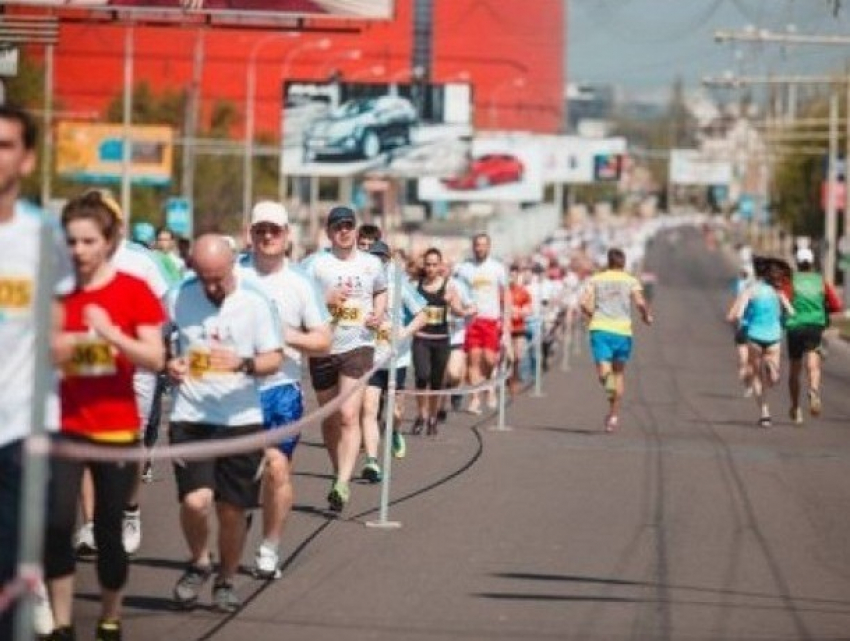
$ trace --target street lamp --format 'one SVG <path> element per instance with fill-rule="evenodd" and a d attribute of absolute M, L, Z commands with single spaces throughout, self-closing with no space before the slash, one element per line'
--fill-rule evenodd
<path fill-rule="evenodd" d="M 496 103 L 499 96 L 508 89 L 518 89 L 524 87 L 526 84 L 526 78 L 519 76 L 504 82 L 496 87 L 491 94 L 489 106 L 490 114 L 491 127 L 496 128 L 497 124 L 497 110 Z"/>

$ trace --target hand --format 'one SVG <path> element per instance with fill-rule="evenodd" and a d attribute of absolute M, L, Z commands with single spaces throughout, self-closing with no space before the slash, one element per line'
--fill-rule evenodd
<path fill-rule="evenodd" d="M 112 323 L 111 318 L 106 310 L 98 305 L 91 304 L 83 307 L 83 319 L 86 324 L 100 336 L 108 342 L 114 342 L 121 334 L 120 329 Z"/>
<path fill-rule="evenodd" d="M 241 357 L 231 349 L 218 346 L 213 346 L 210 351 L 210 369 L 219 372 L 234 372 L 238 371 L 242 361 Z"/>
<path fill-rule="evenodd" d="M 371 329 L 376 330 L 380 328 L 381 322 L 379 318 L 373 313 L 369 313 L 365 318 L 364 322 L 365 326 Z"/>
<path fill-rule="evenodd" d="M 166 365 L 166 371 L 170 378 L 179 383 L 184 380 L 188 373 L 188 360 L 184 357 L 177 357 L 168 361 Z"/>
<path fill-rule="evenodd" d="M 347 286 L 339 286 L 331 289 L 328 296 L 328 303 L 331 305 L 340 306 L 344 304 L 350 296 L 352 290 Z"/>

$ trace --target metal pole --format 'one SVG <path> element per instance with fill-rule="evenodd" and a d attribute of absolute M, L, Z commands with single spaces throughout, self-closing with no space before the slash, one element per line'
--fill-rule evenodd
<path fill-rule="evenodd" d="M 383 480 L 381 486 L 381 491 L 379 509 L 379 517 L 377 522 L 367 522 L 367 526 L 372 527 L 397 528 L 401 526 L 400 522 L 388 520 L 388 510 L 391 479 L 391 469 L 392 463 L 391 448 L 392 436 L 395 424 L 396 386 L 398 334 L 401 317 L 402 293 L 401 294 L 403 269 L 393 258 L 389 268 L 392 274 L 390 310 L 390 343 L 391 355 L 388 372 L 388 383 L 385 422 L 385 431 L 383 445 Z"/>
<path fill-rule="evenodd" d="M 843 247 L 844 251 L 842 256 L 843 274 L 843 298 L 846 313 L 850 308 L 850 273 L 850 192 L 847 188 L 850 183 L 850 173 L 848 163 L 850 163 L 850 71 L 848 71 L 848 82 L 846 86 L 845 125 L 845 147 L 844 180 L 845 190 L 844 213 Z"/>
<path fill-rule="evenodd" d="M 836 258 L 837 228 L 837 213 L 835 191 L 837 181 L 838 149 L 838 95 L 834 92 L 830 96 L 829 113 L 829 153 L 826 194 L 826 252 L 824 262 L 824 275 L 827 282 L 833 285 L 835 276 Z"/>
<path fill-rule="evenodd" d="M 243 167 L 243 228 L 248 222 L 248 218 L 251 207 L 253 179 L 254 109 L 256 77 L 256 57 L 252 56 L 249 62 L 246 77 L 246 99 Z"/>
<path fill-rule="evenodd" d="M 124 68 L 123 109 L 123 129 L 121 191 L 121 206 L 124 216 L 123 221 L 125 234 L 129 237 L 129 229 L 131 213 L 131 176 L 132 144 L 131 123 L 132 117 L 133 85 L 134 29 L 134 23 L 130 22 L 125 29 Z"/>
<path fill-rule="evenodd" d="M 42 207 L 47 208 L 51 198 L 53 150 L 54 143 L 53 136 L 53 106 L 54 84 L 54 45 L 48 44 L 45 49 L 44 110 L 43 151 L 41 178 L 41 201 Z"/>
<path fill-rule="evenodd" d="M 40 225 L 38 278 L 34 308 L 35 327 L 34 354 L 35 362 L 32 393 L 30 435 L 24 442 L 22 456 L 26 456 L 23 468 L 22 491 L 20 507 L 20 539 L 18 576 L 25 579 L 42 576 L 41 566 L 46 504 L 45 497 L 48 475 L 48 462 L 46 446 L 45 406 L 51 384 L 52 374 L 49 351 L 50 329 L 52 322 L 52 299 L 53 247 L 51 226 L 45 221 Z M 33 597 L 31 591 L 26 591 L 23 596 L 16 614 L 15 641 L 30 641 L 34 638 L 33 621 Z"/>
<path fill-rule="evenodd" d="M 494 427 L 490 428 L 493 431 L 503 432 L 504 431 L 511 431 L 513 428 L 506 425 L 505 419 L 506 415 L 507 378 L 507 369 L 503 367 L 503 371 L 498 372 L 499 382 L 497 423 Z"/>
<path fill-rule="evenodd" d="M 185 144 L 183 148 L 182 165 L 182 195 L 191 205 L 194 201 L 195 143 L 197 132 L 201 85 L 204 62 L 204 29 L 198 28 L 195 35 L 192 78 L 189 92 L 187 97 L 185 113 Z M 189 228 L 194 229 L 194 224 Z"/>
<path fill-rule="evenodd" d="M 532 396 L 536 398 L 540 398 L 544 396 L 542 389 L 542 362 L 543 358 L 542 341 L 544 326 L 544 317 L 543 319 L 542 308 L 539 317 L 538 328 L 532 346 L 534 350 L 535 361 L 534 384 L 534 390 Z"/>

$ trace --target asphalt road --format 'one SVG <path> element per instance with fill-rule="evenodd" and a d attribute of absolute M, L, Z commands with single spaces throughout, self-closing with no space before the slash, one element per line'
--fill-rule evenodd
<path fill-rule="evenodd" d="M 592 374 L 586 347 L 572 357 L 569 372 L 552 371 L 545 377 L 543 399 L 524 394 L 508 407 L 509 432 L 491 431 L 495 418 L 453 415 L 437 440 L 410 436 L 408 457 L 394 466 L 389 517 L 402 527 L 382 530 L 363 526 L 377 519 L 378 486 L 356 485 L 348 512 L 336 520 L 323 513 L 330 469 L 315 425 L 296 453 L 296 507 L 284 539 L 284 577 L 266 584 L 241 575 L 236 586 L 247 605 L 234 616 L 219 615 L 202 606 L 190 613 L 173 611 L 169 598 L 185 559 L 170 468 L 161 462 L 143 497 L 144 541 L 132 567 L 125 608 L 125 640 L 220 641 L 405 639 L 411 641 L 509 639 L 772 641 L 850 639 L 850 352 L 840 345 L 830 350 L 824 382 L 825 415 L 796 428 L 788 419 L 784 385 L 773 393 L 774 428 L 758 429 L 755 402 L 743 398 L 736 380 L 731 331 L 723 321 L 731 272 L 721 253 L 706 251 L 698 233 L 682 233 L 675 243 L 660 237 L 649 252 L 649 267 L 660 276 L 655 296 L 656 326 L 638 331 L 635 359 L 628 372 L 625 409 L 617 435 L 603 434 L 604 397 Z M 89 638 L 98 610 L 92 563 L 82 563 L 79 571 L 78 638 Z M 250 565 L 258 532 L 256 526 L 243 560 Z"/>

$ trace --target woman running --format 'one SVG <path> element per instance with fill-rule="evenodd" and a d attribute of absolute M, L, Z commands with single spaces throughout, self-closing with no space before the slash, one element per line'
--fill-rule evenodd
<path fill-rule="evenodd" d="M 104 445 L 120 450 L 138 445 L 140 422 L 133 386 L 133 372 L 136 367 L 158 372 L 165 365 L 161 327 L 165 319 L 163 307 L 145 282 L 116 270 L 109 261 L 120 237 L 120 209 L 110 196 L 92 190 L 68 202 L 61 215 L 75 273 L 75 287 L 65 300 L 65 321 L 56 348 L 56 359 L 64 371 L 61 383 L 61 430 L 57 440 Z M 139 469 L 135 463 L 53 458 L 49 494 L 50 505 L 45 544 L 45 564 L 56 627 L 50 639 L 73 639 L 72 609 L 75 564 L 72 537 L 82 474 L 86 466 L 91 470 L 95 491 L 94 534 L 98 551 L 97 573 L 101 589 L 101 613 L 96 635 L 99 641 L 121 641 L 120 619 L 121 593 L 128 576 L 128 557 L 122 542 L 122 519 L 126 502 Z"/>

